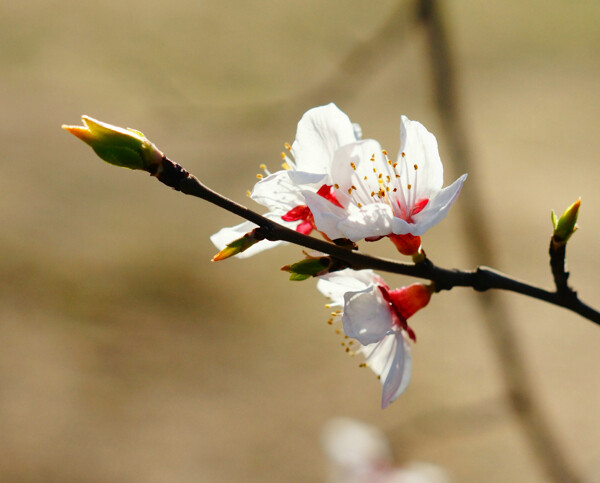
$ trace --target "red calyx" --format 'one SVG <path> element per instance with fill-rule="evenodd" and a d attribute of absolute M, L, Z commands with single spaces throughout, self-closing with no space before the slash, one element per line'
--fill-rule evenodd
<path fill-rule="evenodd" d="M 406 331 L 411 339 L 416 343 L 416 335 L 412 329 L 408 324 L 407 320 L 419 310 L 427 305 L 431 297 L 430 289 L 422 283 L 416 283 L 409 286 L 393 290 L 389 290 L 387 287 L 380 285 L 378 286 L 384 298 L 391 308 L 394 324 Z"/>

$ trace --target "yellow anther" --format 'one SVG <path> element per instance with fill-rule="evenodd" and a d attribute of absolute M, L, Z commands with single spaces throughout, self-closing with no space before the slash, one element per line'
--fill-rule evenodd
<path fill-rule="evenodd" d="M 386 186 L 386 191 L 390 192 L 388 191 L 390 191 L 390 187 L 388 186 Z"/>
<path fill-rule="evenodd" d="M 283 162 L 285 163 L 282 163 L 281 167 L 285 170 L 290 170 L 290 166 L 286 163 L 288 162 Z"/>
<path fill-rule="evenodd" d="M 389 175 L 386 175 L 386 179 L 389 184 L 391 180 L 391 179 Z"/>
<path fill-rule="evenodd" d="M 330 319 L 326 322 L 330 325 L 334 324 L 333 323 L 333 319 L 332 318 Z"/>
<path fill-rule="evenodd" d="M 350 351 L 349 354 L 351 357 L 354 357 L 355 355 L 356 354 L 352 351 Z"/>
<path fill-rule="evenodd" d="M 402 152 L 401 155 L 403 158 L 406 156 L 405 152 Z"/>
<path fill-rule="evenodd" d="M 373 190 L 371 193 L 371 197 L 372 197 L 376 194 L 375 193 Z"/>
<path fill-rule="evenodd" d="M 261 179 L 263 178 L 263 175 L 262 174 L 258 174 L 257 173 L 256 178 Z"/>
<path fill-rule="evenodd" d="M 280 154 L 282 158 L 282 159 L 286 159 L 287 157 L 286 153 L 282 152 Z"/>
<path fill-rule="evenodd" d="M 246 196 L 249 197 L 251 196 L 251 192 L 250 190 L 246 190 Z"/>
<path fill-rule="evenodd" d="M 339 333 L 340 335 L 342 331 L 341 329 L 337 329 L 336 328 L 335 333 L 339 335 Z"/>
<path fill-rule="evenodd" d="M 357 190 L 357 187 L 354 185 L 353 185 L 350 187 L 354 190 Z"/>
<path fill-rule="evenodd" d="M 345 346 L 346 344 L 343 340 L 341 343 L 341 346 Z"/>
<path fill-rule="evenodd" d="M 339 185 L 338 184 L 334 184 L 334 188 L 337 189 L 339 189 Z"/>
<path fill-rule="evenodd" d="M 348 190 L 348 194 L 351 194 L 352 192 L 352 188 L 349 188 Z"/>
<path fill-rule="evenodd" d="M 358 201 L 357 205 L 360 209 L 362 206 L 363 205 L 359 202 Z"/>
<path fill-rule="evenodd" d="M 382 150 L 382 154 L 385 156 L 387 156 L 387 154 L 388 154 L 386 150 L 384 150 L 386 149 Z"/>
<path fill-rule="evenodd" d="M 380 380 L 381 378 L 380 374 L 379 376 L 378 374 L 377 379 Z"/>
<path fill-rule="evenodd" d="M 265 170 L 267 169 L 265 168 L 267 168 L 265 164 L 260 164 L 259 167 L 260 169 Z"/>
<path fill-rule="evenodd" d="M 345 350 L 348 354 L 350 352 L 350 348 L 348 347 L 346 347 Z"/>
<path fill-rule="evenodd" d="M 368 178 L 365 174 L 364 179 L 365 180 L 369 179 Z"/>
<path fill-rule="evenodd" d="M 392 165 L 392 161 L 388 159 L 388 165 L 392 166 L 390 165 Z"/>
<path fill-rule="evenodd" d="M 398 174 L 395 175 L 396 178 L 400 178 L 401 176 Z"/>
<path fill-rule="evenodd" d="M 291 145 L 287 142 L 286 141 L 284 145 L 287 150 L 291 150 Z"/>
<path fill-rule="evenodd" d="M 413 166 L 416 171 L 418 169 L 418 165 L 417 164 L 413 164 L 415 165 Z"/>
<path fill-rule="evenodd" d="M 398 163 L 397 162 L 392 165 L 394 169 L 397 167 Z"/>
<path fill-rule="evenodd" d="M 407 187 L 409 190 L 413 187 L 412 186 L 411 184 L 408 184 Z"/>
<path fill-rule="evenodd" d="M 354 171 L 355 169 L 356 171 L 356 166 L 354 162 L 351 162 L 350 164 Z"/>
<path fill-rule="evenodd" d="M 383 175 L 382 174 L 381 172 L 378 176 L 379 179 L 381 179 Z"/>
<path fill-rule="evenodd" d="M 397 192 L 397 188 L 395 188 L 394 187 L 393 192 Z"/>
<path fill-rule="evenodd" d="M 376 173 L 377 173 L 377 169 L 375 168 L 373 168 L 373 172 Z"/>

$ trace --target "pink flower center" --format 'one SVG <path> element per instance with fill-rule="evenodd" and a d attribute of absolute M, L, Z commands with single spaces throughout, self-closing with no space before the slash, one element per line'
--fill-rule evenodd
<path fill-rule="evenodd" d="M 282 216 L 282 219 L 289 222 L 302 220 L 301 221 L 296 228 L 296 231 L 303 234 L 308 235 L 316 228 L 313 215 L 307 205 L 298 205 Z M 341 208 L 343 208 L 337 199 L 332 185 L 323 184 L 317 192 L 317 194 L 329 201 L 333 204 Z"/>
<path fill-rule="evenodd" d="M 415 202 L 410 208 L 406 207 L 401 204 L 400 200 L 397 201 L 399 207 L 401 211 L 401 218 L 405 220 L 408 223 L 414 224 L 413 216 L 419 213 L 427 206 L 429 200 L 428 198 L 424 198 Z"/>

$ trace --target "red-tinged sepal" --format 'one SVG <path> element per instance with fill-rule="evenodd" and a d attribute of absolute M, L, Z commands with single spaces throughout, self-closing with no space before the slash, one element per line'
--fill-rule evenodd
<path fill-rule="evenodd" d="M 422 283 L 413 283 L 415 284 L 388 291 L 389 299 L 399 313 L 404 319 L 408 319 L 418 311 L 428 305 L 431 298 L 431 287 Z"/>
<path fill-rule="evenodd" d="M 421 237 L 410 234 L 406 234 L 400 235 L 392 234 L 388 236 L 394 244 L 399 252 L 404 255 L 411 256 L 417 255 L 420 253 L 421 245 Z"/>

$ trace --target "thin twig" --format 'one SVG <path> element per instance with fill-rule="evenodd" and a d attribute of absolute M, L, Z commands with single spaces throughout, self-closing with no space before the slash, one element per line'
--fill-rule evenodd
<path fill-rule="evenodd" d="M 510 321 L 509 310 L 499 297 L 491 292 L 479 298 L 488 328 L 498 356 L 511 407 L 533 448 L 540 464 L 551 479 L 556 482 L 579 481 L 569 461 L 562 451 L 532 391 L 533 386 L 527 374 L 526 365 L 518 346 L 517 339 Z M 473 173 L 474 169 L 463 121 L 459 111 L 455 72 L 446 29 L 442 20 L 439 3 L 435 0 L 421 0 L 420 11 L 422 22 L 426 32 L 437 105 L 452 153 L 452 158 L 460 172 Z M 470 208 L 463 211 L 471 245 L 470 255 L 477 261 L 485 260 L 489 263 L 494 263 L 493 245 L 488 234 L 483 198 L 479 194 L 475 185 L 464 191 L 462 205 Z M 581 307 L 576 292 L 570 291 L 570 297 L 566 297 L 566 277 L 564 277 L 564 289 L 557 283 L 557 292 L 551 293 L 552 303 L 565 306 L 591 320 L 597 316 L 588 312 L 589 306 Z M 550 301 L 543 297 L 549 296 L 547 292 L 535 298 Z M 564 275 L 564 251 L 562 269 Z M 555 267 L 558 273 L 561 267 Z"/>
<path fill-rule="evenodd" d="M 551 269 L 557 292 L 565 298 L 570 298 L 577 295 L 572 288 L 568 286 L 569 273 L 566 269 L 566 244 L 556 240 L 554 236 L 551 239 L 549 248 L 550 262 Z"/>
<path fill-rule="evenodd" d="M 151 174 L 168 186 L 183 193 L 203 199 L 260 226 L 266 239 L 273 241 L 279 240 L 284 241 L 327 254 L 346 263 L 348 267 L 355 269 L 372 269 L 426 279 L 433 281 L 437 290 L 449 290 L 454 287 L 470 287 L 478 291 L 486 291 L 490 289 L 500 289 L 518 293 L 545 301 L 568 309 L 600 325 L 600 313 L 576 299 L 569 301 L 562 300 L 557 294 L 513 278 L 487 267 L 480 267 L 472 271 L 442 268 L 435 265 L 429 260 L 418 264 L 408 264 L 362 254 L 320 239 L 305 235 L 285 227 L 210 189 L 179 165 L 164 157 L 160 165 L 152 165 Z"/>

